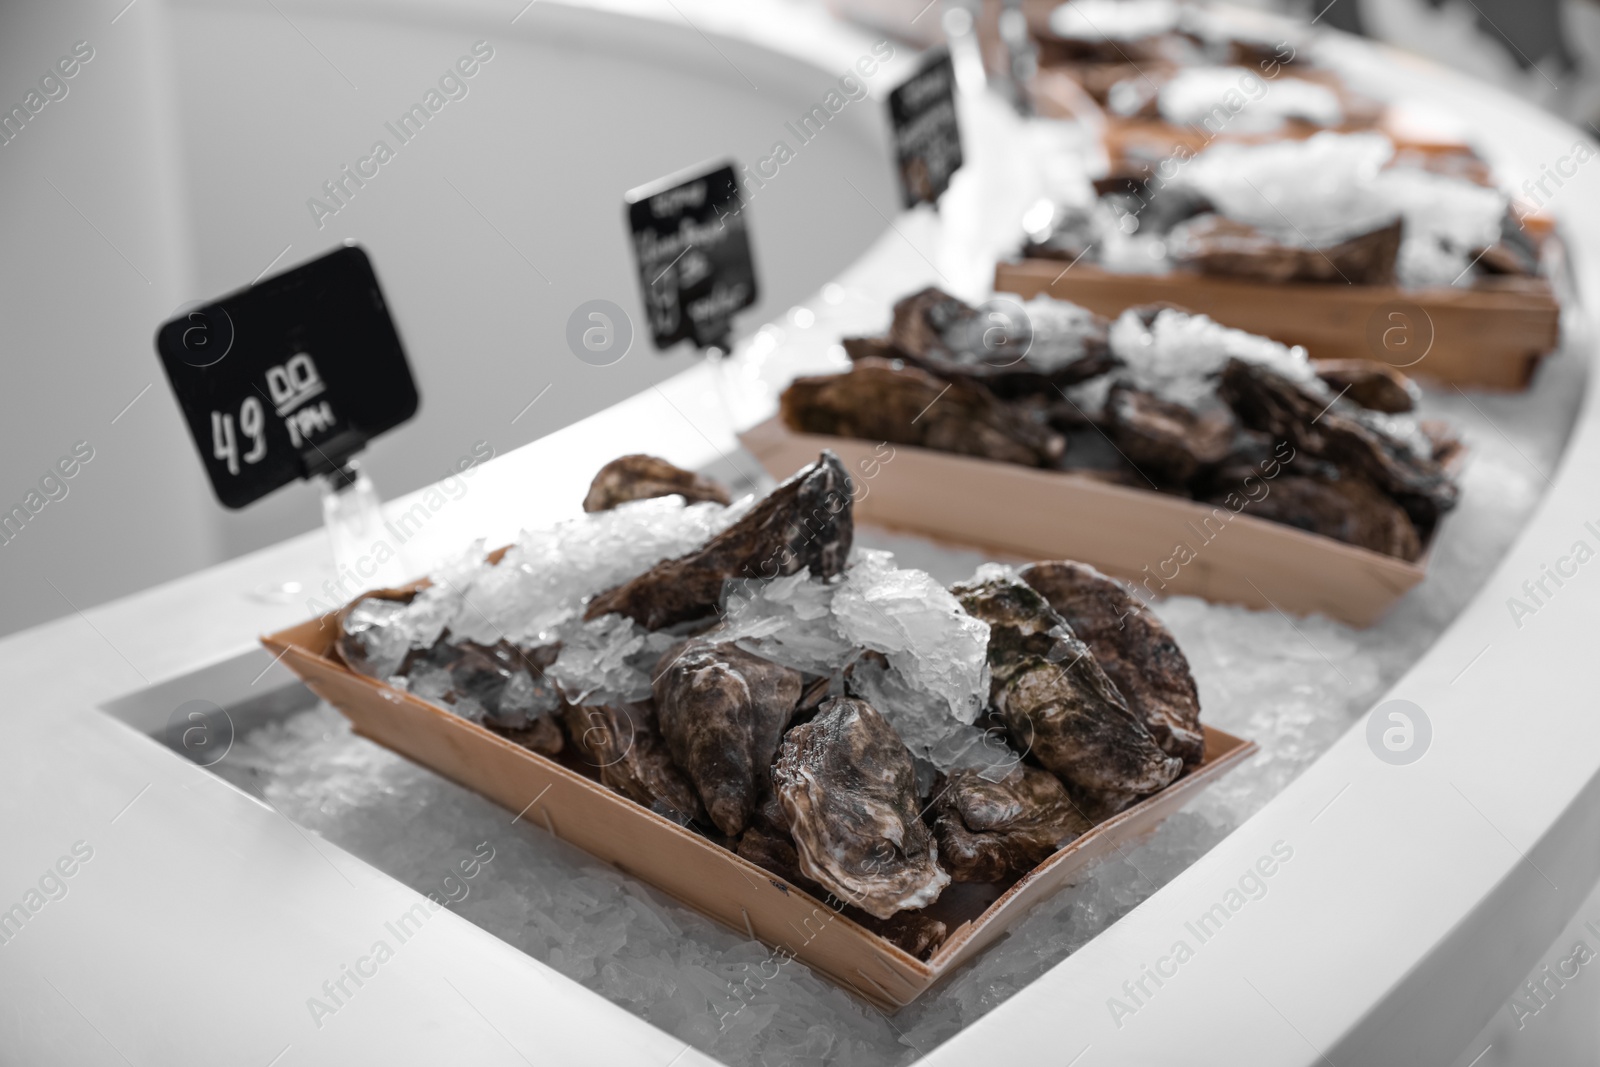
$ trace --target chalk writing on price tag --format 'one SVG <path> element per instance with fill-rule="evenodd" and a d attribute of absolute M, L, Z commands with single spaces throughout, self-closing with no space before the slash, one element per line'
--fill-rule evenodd
<path fill-rule="evenodd" d="M 734 313 L 757 302 L 758 288 L 743 205 L 731 162 L 694 168 L 627 192 L 625 199 L 644 301 L 654 344 L 662 351 L 687 338 L 702 347 L 727 344 Z"/>
<path fill-rule="evenodd" d="M 955 100 L 955 70 L 948 50 L 939 50 L 918 71 L 890 93 L 889 108 L 904 204 L 909 208 L 921 202 L 935 203 L 949 186 L 952 176 L 964 163 Z"/>
<path fill-rule="evenodd" d="M 368 258 L 359 247 L 348 246 L 248 288 L 173 318 L 158 331 L 156 346 L 218 498 L 228 507 L 241 507 L 291 481 L 336 469 L 371 438 L 413 416 L 419 401 L 406 358 Z"/>

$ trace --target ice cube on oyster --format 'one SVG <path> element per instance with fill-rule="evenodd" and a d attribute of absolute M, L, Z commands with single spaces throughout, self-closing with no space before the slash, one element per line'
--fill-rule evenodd
<path fill-rule="evenodd" d="M 843 900 L 880 919 L 933 903 L 951 879 L 939 865 L 937 845 L 922 819 L 912 756 L 887 721 L 867 702 L 846 697 L 835 697 L 823 704 L 815 718 L 788 731 L 772 771 L 772 780 L 793 838 L 802 872 Z"/>
<path fill-rule="evenodd" d="M 670 634 L 647 631 L 632 619 L 618 615 L 606 615 L 592 620 L 571 619 L 557 629 L 554 634 L 560 641 L 560 654 L 546 672 L 559 686 L 566 699 L 574 704 L 595 705 L 638 702 L 650 698 L 655 665 L 664 651 L 680 641 Z"/>
<path fill-rule="evenodd" d="M 347 666 L 359 673 L 382 680 L 397 674 L 411 647 L 408 633 L 399 623 L 408 610 L 411 597 L 366 596 L 351 602 L 338 615 L 339 636 L 335 643 L 336 651 Z"/>
<path fill-rule="evenodd" d="M 730 645 L 695 639 L 667 651 L 657 666 L 654 686 L 660 729 L 673 759 L 693 784 L 712 822 L 724 835 L 737 836 L 746 828 L 758 804 L 765 777 L 802 692 L 800 672 L 759 658 Z"/>
<path fill-rule="evenodd" d="M 1075 806 L 1057 778 L 1049 772 L 1018 761 L 998 782 L 989 780 L 975 770 L 956 770 L 934 789 L 935 830 L 941 863 L 957 882 L 1009 882 L 1026 874 L 1065 845 L 1091 828 L 1090 820 Z"/>
<path fill-rule="evenodd" d="M 1388 137 L 1375 132 L 1341 133 L 1322 131 L 1305 140 L 1284 140 L 1261 144 L 1218 144 L 1195 156 L 1179 173 L 1173 185 L 1200 193 L 1230 219 L 1255 227 L 1286 245 L 1326 247 L 1379 229 L 1400 218 L 1404 232 L 1398 255 L 1398 278 L 1403 285 L 1471 284 L 1466 275 L 1478 251 L 1497 244 L 1509 202 L 1504 193 L 1461 178 L 1406 166 L 1388 166 L 1396 150 Z"/>
<path fill-rule="evenodd" d="M 1115 321 L 1110 332 L 1111 349 L 1124 365 L 1115 373 L 1123 384 L 1171 403 L 1197 409 L 1216 397 L 1216 377 L 1231 360 L 1263 365 L 1292 381 L 1321 387 L 1302 346 L 1289 347 L 1273 340 L 1219 324 L 1207 316 L 1164 307 L 1160 309 L 1128 309 Z"/>
<path fill-rule="evenodd" d="M 720 605 L 725 581 L 733 579 L 763 580 L 807 570 L 818 578 L 831 578 L 844 570 L 853 537 L 850 479 L 842 463 L 831 451 L 824 451 L 817 461 L 797 473 L 758 502 L 744 516 L 692 552 L 661 563 L 593 598 L 584 616 L 590 620 L 612 612 L 630 617 L 650 631 L 712 615 Z"/>
<path fill-rule="evenodd" d="M 1167 627 L 1121 584 L 1080 562 L 1037 562 L 1021 569 L 1020 577 L 1043 597 L 1090 650 L 1096 661 L 1167 755 L 1180 757 L 1187 765 L 1201 762 L 1204 749 L 1198 691 L 1186 658 Z"/>
<path fill-rule="evenodd" d="M 1298 119 L 1320 126 L 1338 126 L 1343 120 L 1343 108 L 1336 93 L 1326 87 L 1300 78 L 1284 77 L 1274 79 L 1269 92 L 1254 72 L 1242 67 L 1192 67 L 1181 70 L 1159 87 L 1158 98 L 1161 117 L 1171 123 L 1198 126 L 1218 109 L 1229 94 L 1239 96 L 1241 86 L 1262 85 L 1263 93 L 1246 101 L 1242 109 L 1230 108 L 1234 132 L 1269 131 L 1278 128 L 1285 119 Z"/>
<path fill-rule="evenodd" d="M 876 704 L 906 743 L 919 751 L 960 726 L 973 724 L 986 703 L 988 625 L 966 611 L 955 597 L 924 571 L 895 567 L 892 552 L 861 550 L 834 597 L 833 610 L 840 632 L 851 647 L 882 652 L 895 677 L 886 682 L 925 695 L 920 715 L 912 716 L 910 710 Z"/>
<path fill-rule="evenodd" d="M 990 698 L 1014 745 L 1056 774 L 1080 797 L 1087 813 L 1094 818 L 1119 810 L 1142 796 L 1157 792 L 1179 776 L 1184 762 L 1164 752 L 1103 671 L 1088 648 L 1037 591 L 988 564 L 971 580 L 952 589 L 969 613 L 990 623 L 988 657 L 993 678 Z"/>

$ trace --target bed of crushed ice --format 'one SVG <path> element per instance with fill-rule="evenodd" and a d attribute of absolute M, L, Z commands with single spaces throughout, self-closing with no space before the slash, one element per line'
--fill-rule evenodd
<path fill-rule="evenodd" d="M 1307 766 L 1415 661 L 1472 596 L 1520 529 L 1553 475 L 1581 393 L 1583 366 L 1570 354 L 1548 361 L 1530 393 L 1505 397 L 1434 386 L 1425 391 L 1423 414 L 1450 419 L 1470 446 L 1461 502 L 1435 543 L 1429 576 L 1377 626 L 1363 632 L 1318 617 L 1290 622 L 1279 615 L 1179 598 L 1155 607 L 1179 639 L 1197 677 L 1205 720 L 1259 742 L 1260 752 L 1121 858 L 1093 867 L 1082 881 L 1041 905 L 992 949 L 895 1016 L 886 1016 L 792 961 L 770 981 L 743 981 L 769 952 L 522 821 L 511 825 L 502 809 L 350 733 L 340 715 L 323 704 L 247 733 L 215 770 L 297 821 L 421 892 L 438 891 L 437 877 L 487 839 L 496 855 L 454 907 L 463 917 L 730 1066 L 879 1065 L 912 1062 L 996 1006 L 1114 922 L 1203 854 Z M 895 550 L 900 566 L 925 568 L 943 583 L 968 577 L 984 557 L 909 538 L 862 531 L 859 542 Z"/>

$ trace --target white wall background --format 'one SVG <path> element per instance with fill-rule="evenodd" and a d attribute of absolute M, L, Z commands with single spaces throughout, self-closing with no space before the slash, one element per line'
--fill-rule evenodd
<path fill-rule="evenodd" d="M 299 484 L 236 514 L 215 504 L 150 344 L 155 327 L 182 303 L 248 285 L 276 259 L 279 270 L 353 238 L 373 255 L 424 398 L 417 420 L 369 448 L 367 466 L 385 497 L 437 480 L 480 439 L 502 453 L 635 393 L 688 365 L 690 355 L 658 356 L 642 337 L 623 361 L 601 369 L 576 360 L 563 340 L 567 316 L 582 301 L 606 297 L 641 317 L 621 204 L 626 188 L 715 156 L 754 163 L 781 138 L 798 154 L 748 206 L 764 300 L 742 319 L 748 329 L 781 312 L 859 255 L 896 208 L 880 98 L 852 102 L 815 141 L 802 147 L 785 126 L 829 91 L 829 77 L 682 23 L 644 23 L 523 0 L 468 5 L 150 0 L 0 6 L 0 101 L 16 101 L 74 41 L 89 40 L 97 55 L 0 156 L 0 209 L 6 222 L 0 278 L 5 414 L 0 420 L 0 500 L 9 508 L 74 441 L 90 440 L 96 459 L 0 553 L 0 632 L 8 632 L 262 546 L 321 523 L 316 489 Z M 427 127 L 319 231 L 305 201 L 381 138 L 398 145 L 385 129 L 478 40 L 489 40 L 496 54 Z M 576 29 L 601 20 L 614 47 L 601 54 L 582 46 Z M 870 80 L 875 93 L 889 88 L 887 71 Z"/>

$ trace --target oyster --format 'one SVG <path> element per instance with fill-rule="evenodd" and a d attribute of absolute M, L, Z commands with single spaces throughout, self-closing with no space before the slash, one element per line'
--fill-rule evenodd
<path fill-rule="evenodd" d="M 850 918 L 870 931 L 887 940 L 915 958 L 925 960 L 944 942 L 948 934 L 947 923 L 919 911 L 900 911 L 884 921 L 855 909 L 850 909 Z"/>
<path fill-rule="evenodd" d="M 1317 376 L 1332 389 L 1365 408 L 1391 414 L 1408 412 L 1414 409 L 1421 393 L 1408 377 L 1386 364 L 1372 360 L 1354 359 L 1331 360 L 1312 360 L 1312 367 Z"/>
<path fill-rule="evenodd" d="M 1408 561 L 1416 561 L 1423 550 L 1418 530 L 1402 507 L 1356 474 L 1328 477 L 1283 476 L 1270 483 L 1270 492 L 1250 504 L 1248 513 Z M 1223 503 L 1227 493 L 1212 495 L 1208 502 Z"/>
<path fill-rule="evenodd" d="M 1206 214 L 1176 225 L 1168 236 L 1168 247 L 1174 262 L 1205 273 L 1275 282 L 1302 281 L 1378 285 L 1393 285 L 1403 226 L 1398 219 L 1376 230 L 1321 247 L 1283 241 L 1253 226 L 1218 214 Z"/>
<path fill-rule="evenodd" d="M 736 851 L 739 855 L 788 883 L 808 891 L 816 889 L 816 883 L 806 876 L 800 868 L 798 855 L 792 839 L 787 832 L 752 824 L 740 837 Z"/>
<path fill-rule="evenodd" d="M 594 478 L 583 503 L 583 511 L 590 512 L 608 510 L 628 501 L 678 494 L 688 503 L 708 501 L 726 505 L 731 501 L 728 490 L 715 480 L 678 467 L 663 459 L 645 454 L 630 454 L 615 459 L 601 468 Z"/>
<path fill-rule="evenodd" d="M 560 727 L 552 716 L 543 716 L 533 720 L 526 728 L 497 728 L 490 726 L 493 731 L 520 746 L 544 755 L 553 756 L 565 750 L 565 739 Z"/>
<path fill-rule="evenodd" d="M 1105 372 L 1114 365 L 1108 341 L 1108 322 L 1102 317 L 1062 301 L 1048 305 L 1055 314 L 1038 318 L 1040 305 L 1031 304 L 1020 309 L 1022 313 L 975 308 L 933 286 L 896 302 L 887 342 L 888 351 L 845 348 L 854 360 L 870 354 L 898 357 L 944 379 L 971 380 L 1005 399 L 1036 393 L 1054 396 L 1057 388 L 1065 388 Z"/>
<path fill-rule="evenodd" d="M 732 838 L 745 830 L 760 801 L 765 777 L 802 693 L 802 675 L 797 671 L 759 658 L 732 645 L 717 645 L 695 639 L 668 651 L 657 666 L 654 686 L 661 733 L 675 763 L 687 774 L 717 829 Z"/>
<path fill-rule="evenodd" d="M 1430 530 L 1441 515 L 1456 505 L 1459 490 L 1452 476 L 1434 459 L 1435 445 L 1420 431 L 1416 434 L 1426 455 L 1411 443 L 1392 436 L 1380 425 L 1383 415 L 1333 401 L 1263 365 L 1234 359 L 1223 370 L 1219 392 L 1247 427 L 1288 442 L 1299 451 L 1336 465 L 1345 475 L 1358 474 L 1399 503 L 1420 530 Z"/>
<path fill-rule="evenodd" d="M 1056 774 L 1094 809 L 1090 815 L 1117 811 L 1138 797 L 1161 790 L 1180 774 L 1184 761 L 1165 753 L 1096 661 L 1092 653 L 1040 594 L 1019 580 L 984 575 L 985 567 L 975 579 L 952 589 L 969 614 L 990 623 L 988 658 L 992 673 L 991 700 L 1014 743 Z"/>
<path fill-rule="evenodd" d="M 1181 486 L 1187 484 L 1204 468 L 1222 461 L 1231 451 L 1237 423 L 1230 409 L 1216 402 L 1196 408 L 1166 400 L 1149 393 L 1117 383 L 1111 390 L 1105 408 L 1110 435 L 1129 463 L 1159 483 Z"/>
<path fill-rule="evenodd" d="M 693 552 L 658 564 L 650 570 L 593 598 L 585 613 L 587 620 L 614 612 L 633 619 L 649 631 L 713 615 L 720 603 L 725 581 L 736 578 L 765 579 L 794 574 L 808 567 L 813 577 L 830 578 L 844 571 L 853 538 L 851 482 L 843 465 L 833 453 L 825 450 L 818 460 L 795 474 L 758 503 L 736 523 Z"/>
<path fill-rule="evenodd" d="M 957 769 L 935 791 L 935 833 L 939 843 L 941 861 L 956 882 L 1010 882 L 1024 875 L 1057 851 L 1059 847 L 1087 831 L 1092 824 L 1074 805 L 1058 779 L 1048 772 L 1020 762 L 999 782 L 987 781 L 977 770 Z"/>
<path fill-rule="evenodd" d="M 1021 569 L 1020 577 L 1043 597 L 1091 651 L 1094 659 L 1164 751 L 1192 765 L 1202 761 L 1204 744 L 1197 687 L 1184 654 L 1166 626 L 1120 584 L 1086 564 L 1064 561 L 1036 563 Z"/>
<path fill-rule="evenodd" d="M 1042 423 L 1025 419 L 982 387 L 962 380 L 946 381 L 920 369 L 873 358 L 857 361 L 847 373 L 796 378 L 781 395 L 780 412 L 787 427 L 798 432 L 877 440 L 1032 466 L 1053 466 L 1064 454 L 1065 438 Z"/>
<path fill-rule="evenodd" d="M 788 884 L 820 897 L 827 892 L 800 869 L 798 852 L 787 830 L 776 830 L 753 824 L 739 839 L 737 853 Z M 846 907 L 843 912 L 853 921 L 918 959 L 925 959 L 947 938 L 948 928 L 944 922 L 918 911 L 901 911 L 884 921 L 854 907 Z"/>
<path fill-rule="evenodd" d="M 838 696 L 824 703 L 815 718 L 788 731 L 771 777 L 793 838 L 802 872 L 844 900 L 882 920 L 900 911 L 921 908 L 935 901 L 951 877 L 937 863 L 937 844 L 920 816 L 915 767 L 909 751 L 881 714 L 865 701 Z"/>
<path fill-rule="evenodd" d="M 562 719 L 580 760 L 598 773 L 600 783 L 641 805 L 682 824 L 702 819 L 705 813 L 691 782 L 671 759 L 660 732 L 654 703 L 643 702 L 613 705 L 567 705 L 562 712 Z"/>

